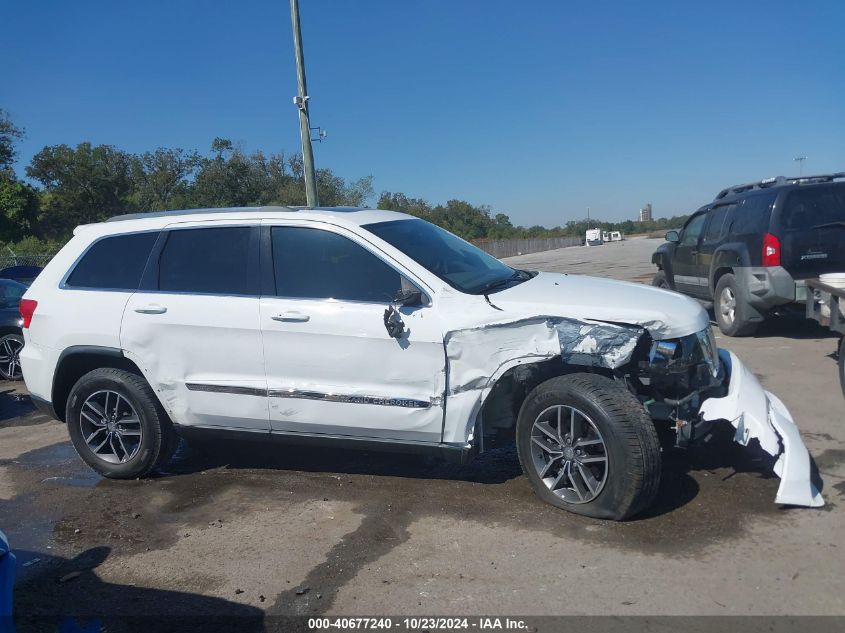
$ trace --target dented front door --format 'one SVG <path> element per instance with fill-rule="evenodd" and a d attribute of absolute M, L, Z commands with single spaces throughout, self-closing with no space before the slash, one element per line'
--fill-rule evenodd
<path fill-rule="evenodd" d="M 440 325 L 434 309 L 428 305 L 400 309 L 405 331 L 399 339 L 391 337 L 385 328 L 384 312 L 401 283 L 400 268 L 354 235 L 336 227 L 317 228 L 301 225 L 266 225 L 263 243 L 262 275 L 272 287 L 263 289 L 260 311 L 272 430 L 276 432 L 294 432 L 418 441 L 440 442 L 442 430 L 445 356 Z"/>

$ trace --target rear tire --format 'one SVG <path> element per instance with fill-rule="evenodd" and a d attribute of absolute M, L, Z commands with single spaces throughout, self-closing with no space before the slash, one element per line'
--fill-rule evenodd
<path fill-rule="evenodd" d="M 654 424 L 641 403 L 626 389 L 609 378 L 596 374 L 577 373 L 551 379 L 537 386 L 526 398 L 519 412 L 516 429 L 518 454 L 523 470 L 536 494 L 551 505 L 582 515 L 598 518 L 620 520 L 633 516 L 651 504 L 658 490 L 661 472 L 660 446 Z M 570 470 L 561 475 L 567 462 Z M 555 420 L 561 421 L 555 430 Z M 558 439 L 552 438 L 556 430 Z"/>
<path fill-rule="evenodd" d="M 843 393 L 843 397 L 845 397 L 845 336 L 843 336 L 840 342 L 838 353 L 838 362 L 839 376 L 841 389 Z"/>
<path fill-rule="evenodd" d="M 0 337 L 0 377 L 5 380 L 12 381 L 20 381 L 23 377 L 20 364 L 19 355 L 24 345 L 24 338 L 18 334 L 11 333 Z"/>
<path fill-rule="evenodd" d="M 176 436 L 171 423 L 149 385 L 141 376 L 120 369 L 100 368 L 83 375 L 73 387 L 68 398 L 65 418 L 71 440 L 78 454 L 91 468 L 107 478 L 130 479 L 142 477 L 168 462 L 177 443 Z"/>
<path fill-rule="evenodd" d="M 727 336 L 736 337 L 750 336 L 756 331 L 761 321 L 750 321 L 751 316 L 759 315 L 744 299 L 734 275 L 726 272 L 717 282 L 714 294 L 714 302 L 713 307 L 716 321 L 721 332 Z"/>
<path fill-rule="evenodd" d="M 668 290 L 673 290 L 670 286 L 667 278 L 665 272 L 661 270 L 656 273 L 653 278 L 652 282 L 652 286 L 662 288 Z"/>

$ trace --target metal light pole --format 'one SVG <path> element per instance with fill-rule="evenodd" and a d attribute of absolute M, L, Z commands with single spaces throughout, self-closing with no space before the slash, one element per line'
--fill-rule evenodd
<path fill-rule="evenodd" d="M 799 164 L 799 177 L 803 175 L 803 163 L 806 159 L 808 157 L 804 156 L 798 156 L 800 157 L 795 157 L 793 160 Z"/>
<path fill-rule="evenodd" d="M 306 79 L 299 13 L 299 0 L 290 0 L 291 16 L 297 73 L 298 95 L 293 99 L 299 110 L 300 129 L 303 159 L 307 207 L 318 207 L 317 187 L 311 136 Z"/>

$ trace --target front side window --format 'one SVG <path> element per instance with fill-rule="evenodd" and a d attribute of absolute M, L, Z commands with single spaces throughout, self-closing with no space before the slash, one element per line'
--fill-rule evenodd
<path fill-rule="evenodd" d="M 694 246 L 698 244 L 699 239 L 707 214 L 703 213 L 690 220 L 684 229 L 680 245 L 683 246 Z"/>
<path fill-rule="evenodd" d="M 114 236 L 101 239 L 93 244 L 82 257 L 66 280 L 65 286 L 73 288 L 88 288 L 132 291 L 137 290 L 150 253 L 158 236 L 158 232 L 148 232 Z"/>
<path fill-rule="evenodd" d="M 510 268 L 492 256 L 443 229 L 423 220 L 408 219 L 368 224 L 363 227 L 399 250 L 453 287 L 463 292 L 477 294 L 503 289 L 531 278 L 530 274 Z"/>
<path fill-rule="evenodd" d="M 169 234 L 159 260 L 158 279 L 158 290 L 172 292 L 233 295 L 254 294 L 250 291 L 254 284 L 249 277 L 250 246 L 252 229 L 248 227 L 217 227 L 173 230 Z"/>
<path fill-rule="evenodd" d="M 391 301 L 402 286 L 401 274 L 379 258 L 355 242 L 341 235 L 320 229 L 297 227 L 273 227 L 271 231 L 276 294 L 281 297 L 294 298 L 326 299 L 386 303 Z"/>

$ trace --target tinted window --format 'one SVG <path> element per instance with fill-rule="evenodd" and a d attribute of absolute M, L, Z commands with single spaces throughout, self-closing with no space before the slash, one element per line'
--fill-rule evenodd
<path fill-rule="evenodd" d="M 0 280 L 0 309 L 17 308 L 23 295 L 24 295 L 28 287 L 23 284 L 10 280 Z"/>
<path fill-rule="evenodd" d="M 156 232 L 141 233 L 108 237 L 95 242 L 84 255 L 66 281 L 66 285 L 70 287 L 130 290 L 137 289 L 150 252 L 158 235 Z"/>
<path fill-rule="evenodd" d="M 501 289 L 526 280 L 524 276 L 520 278 L 517 271 L 507 266 L 492 256 L 443 229 L 423 220 L 409 219 L 370 224 L 363 227 L 387 242 L 454 287 L 466 293 L 476 293 L 496 288 Z"/>
<path fill-rule="evenodd" d="M 835 228 L 831 224 L 835 225 L 845 223 L 845 187 L 839 186 L 815 186 L 810 188 L 793 190 L 788 195 L 781 219 L 782 226 L 787 230 L 818 228 Z"/>
<path fill-rule="evenodd" d="M 692 218 L 684 228 L 680 245 L 685 246 L 696 246 L 703 227 L 704 222 L 707 217 L 707 213 L 703 213 Z"/>
<path fill-rule="evenodd" d="M 249 277 L 250 243 L 252 229 L 248 227 L 222 227 L 218 228 L 186 229 L 171 231 L 161 255 L 159 263 L 159 289 L 165 291 L 232 295 L 251 294 L 252 284 Z"/>
<path fill-rule="evenodd" d="M 706 231 L 704 239 L 705 243 L 713 243 L 718 242 L 725 232 L 726 227 L 730 224 L 730 218 L 736 205 L 723 205 L 713 209 L 708 214 L 710 218 Z"/>
<path fill-rule="evenodd" d="M 736 209 L 735 218 L 730 228 L 731 232 L 738 235 L 749 234 L 756 234 L 761 235 L 768 230 L 770 208 L 776 194 L 767 194 L 748 197 L 738 204 Z"/>
<path fill-rule="evenodd" d="M 401 287 L 401 275 L 377 257 L 350 239 L 331 232 L 318 229 L 291 227 L 273 227 L 272 232 L 272 244 L 276 291 L 278 296 L 301 298 L 326 298 L 383 303 L 390 302 Z"/>

